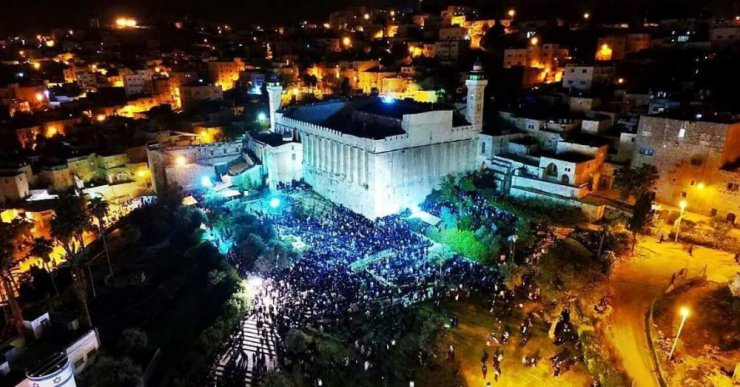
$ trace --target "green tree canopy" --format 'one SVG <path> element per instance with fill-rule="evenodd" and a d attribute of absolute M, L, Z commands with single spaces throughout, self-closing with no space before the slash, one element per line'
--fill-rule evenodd
<path fill-rule="evenodd" d="M 138 387 L 142 375 L 141 367 L 133 363 L 131 359 L 127 357 L 123 357 L 101 356 L 93 365 L 90 371 L 90 379 L 91 385 L 98 387 Z"/>
<path fill-rule="evenodd" d="M 654 188 L 659 176 L 656 166 L 644 163 L 641 167 L 633 168 L 626 166 L 615 171 L 614 184 L 615 188 L 619 191 L 620 196 L 624 199 L 631 197 L 638 198 L 651 192 Z"/>

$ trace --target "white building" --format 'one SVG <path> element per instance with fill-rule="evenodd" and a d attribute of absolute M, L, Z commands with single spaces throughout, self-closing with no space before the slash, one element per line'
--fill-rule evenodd
<path fill-rule="evenodd" d="M 149 70 L 143 69 L 145 70 L 137 70 L 136 72 L 124 75 L 123 80 L 125 94 L 128 96 L 139 94 L 147 93 L 152 91 L 152 76 Z"/>
<path fill-rule="evenodd" d="M 300 180 L 303 176 L 303 148 L 300 143 L 291 141 L 290 135 L 286 142 L 280 134 L 274 133 L 258 133 L 256 134 L 249 134 L 247 146 L 250 151 L 255 154 L 262 164 L 262 176 L 264 176 L 266 185 L 271 189 L 276 189 L 279 183 L 289 183 L 294 180 Z"/>
<path fill-rule="evenodd" d="M 562 80 L 562 84 L 564 88 L 582 90 L 591 90 L 593 87 L 606 85 L 613 81 L 616 69 L 612 66 L 596 65 L 589 66 L 573 65 L 566 65 Z"/>
<path fill-rule="evenodd" d="M 465 116 L 445 105 L 427 104 L 404 100 L 385 100 L 370 98 L 326 102 L 284 108 L 275 113 L 276 131 L 288 136 L 292 135 L 301 140 L 303 159 L 303 178 L 321 195 L 369 218 L 386 216 L 418 205 L 441 181 L 445 175 L 463 173 L 476 168 L 478 136 L 482 128 L 483 90 L 487 83 L 483 76 L 480 65 L 476 64 L 467 83 L 469 91 Z"/>

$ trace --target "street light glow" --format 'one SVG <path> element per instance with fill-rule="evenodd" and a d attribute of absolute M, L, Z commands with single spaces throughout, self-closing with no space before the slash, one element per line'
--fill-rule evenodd
<path fill-rule="evenodd" d="M 690 313 L 690 309 L 686 306 L 680 307 L 679 314 L 681 315 L 682 319 L 680 324 L 675 338 L 672 345 L 668 358 L 669 362 L 671 360 L 675 351 L 676 347 L 678 341 L 686 321 Z"/>
<path fill-rule="evenodd" d="M 177 156 L 175 160 L 176 165 L 181 166 L 183 166 L 187 164 L 187 160 L 185 157 L 180 155 L 181 156 Z"/>
<path fill-rule="evenodd" d="M 276 198 L 272 198 L 269 202 L 269 206 L 274 209 L 275 209 L 280 206 L 281 202 L 279 198 L 275 197 Z"/>
<path fill-rule="evenodd" d="M 680 201 L 679 205 L 682 211 L 683 210 L 687 207 L 687 201 L 685 200 L 681 200 L 681 203 Z"/>
<path fill-rule="evenodd" d="M 120 28 L 133 28 L 137 26 L 137 21 L 132 18 L 120 17 L 115 20 L 116 27 Z"/>
<path fill-rule="evenodd" d="M 260 112 L 258 115 L 258 121 L 262 122 L 266 121 L 267 117 L 265 113 L 264 112 Z"/>
<path fill-rule="evenodd" d="M 681 307 L 679 312 L 683 319 L 687 318 L 690 314 L 690 310 L 689 308 L 684 306 L 685 307 Z"/>
<path fill-rule="evenodd" d="M 515 16 L 516 12 L 514 9 L 510 9 L 508 12 L 508 16 L 511 18 L 513 18 Z"/>

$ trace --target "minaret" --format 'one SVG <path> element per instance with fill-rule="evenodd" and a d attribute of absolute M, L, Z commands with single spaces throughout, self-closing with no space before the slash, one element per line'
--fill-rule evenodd
<path fill-rule="evenodd" d="M 476 130 L 482 130 L 483 120 L 484 90 L 488 83 L 482 70 L 482 66 L 479 60 L 474 63 L 473 69 L 465 83 L 467 87 L 467 102 L 465 114 L 467 121 L 473 125 Z"/>
<path fill-rule="evenodd" d="M 276 112 L 280 108 L 281 104 L 281 99 L 283 88 L 278 80 L 272 78 L 268 83 L 266 88 L 268 93 L 269 106 L 270 120 L 270 130 L 275 132 L 275 128 Z"/>

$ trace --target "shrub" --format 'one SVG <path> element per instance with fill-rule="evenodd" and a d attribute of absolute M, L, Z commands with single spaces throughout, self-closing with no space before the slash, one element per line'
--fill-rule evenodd
<path fill-rule="evenodd" d="M 456 252 L 468 258 L 478 262 L 485 263 L 489 261 L 490 251 L 486 246 L 479 242 L 472 231 L 455 229 L 447 229 L 441 232 L 441 240 Z"/>

